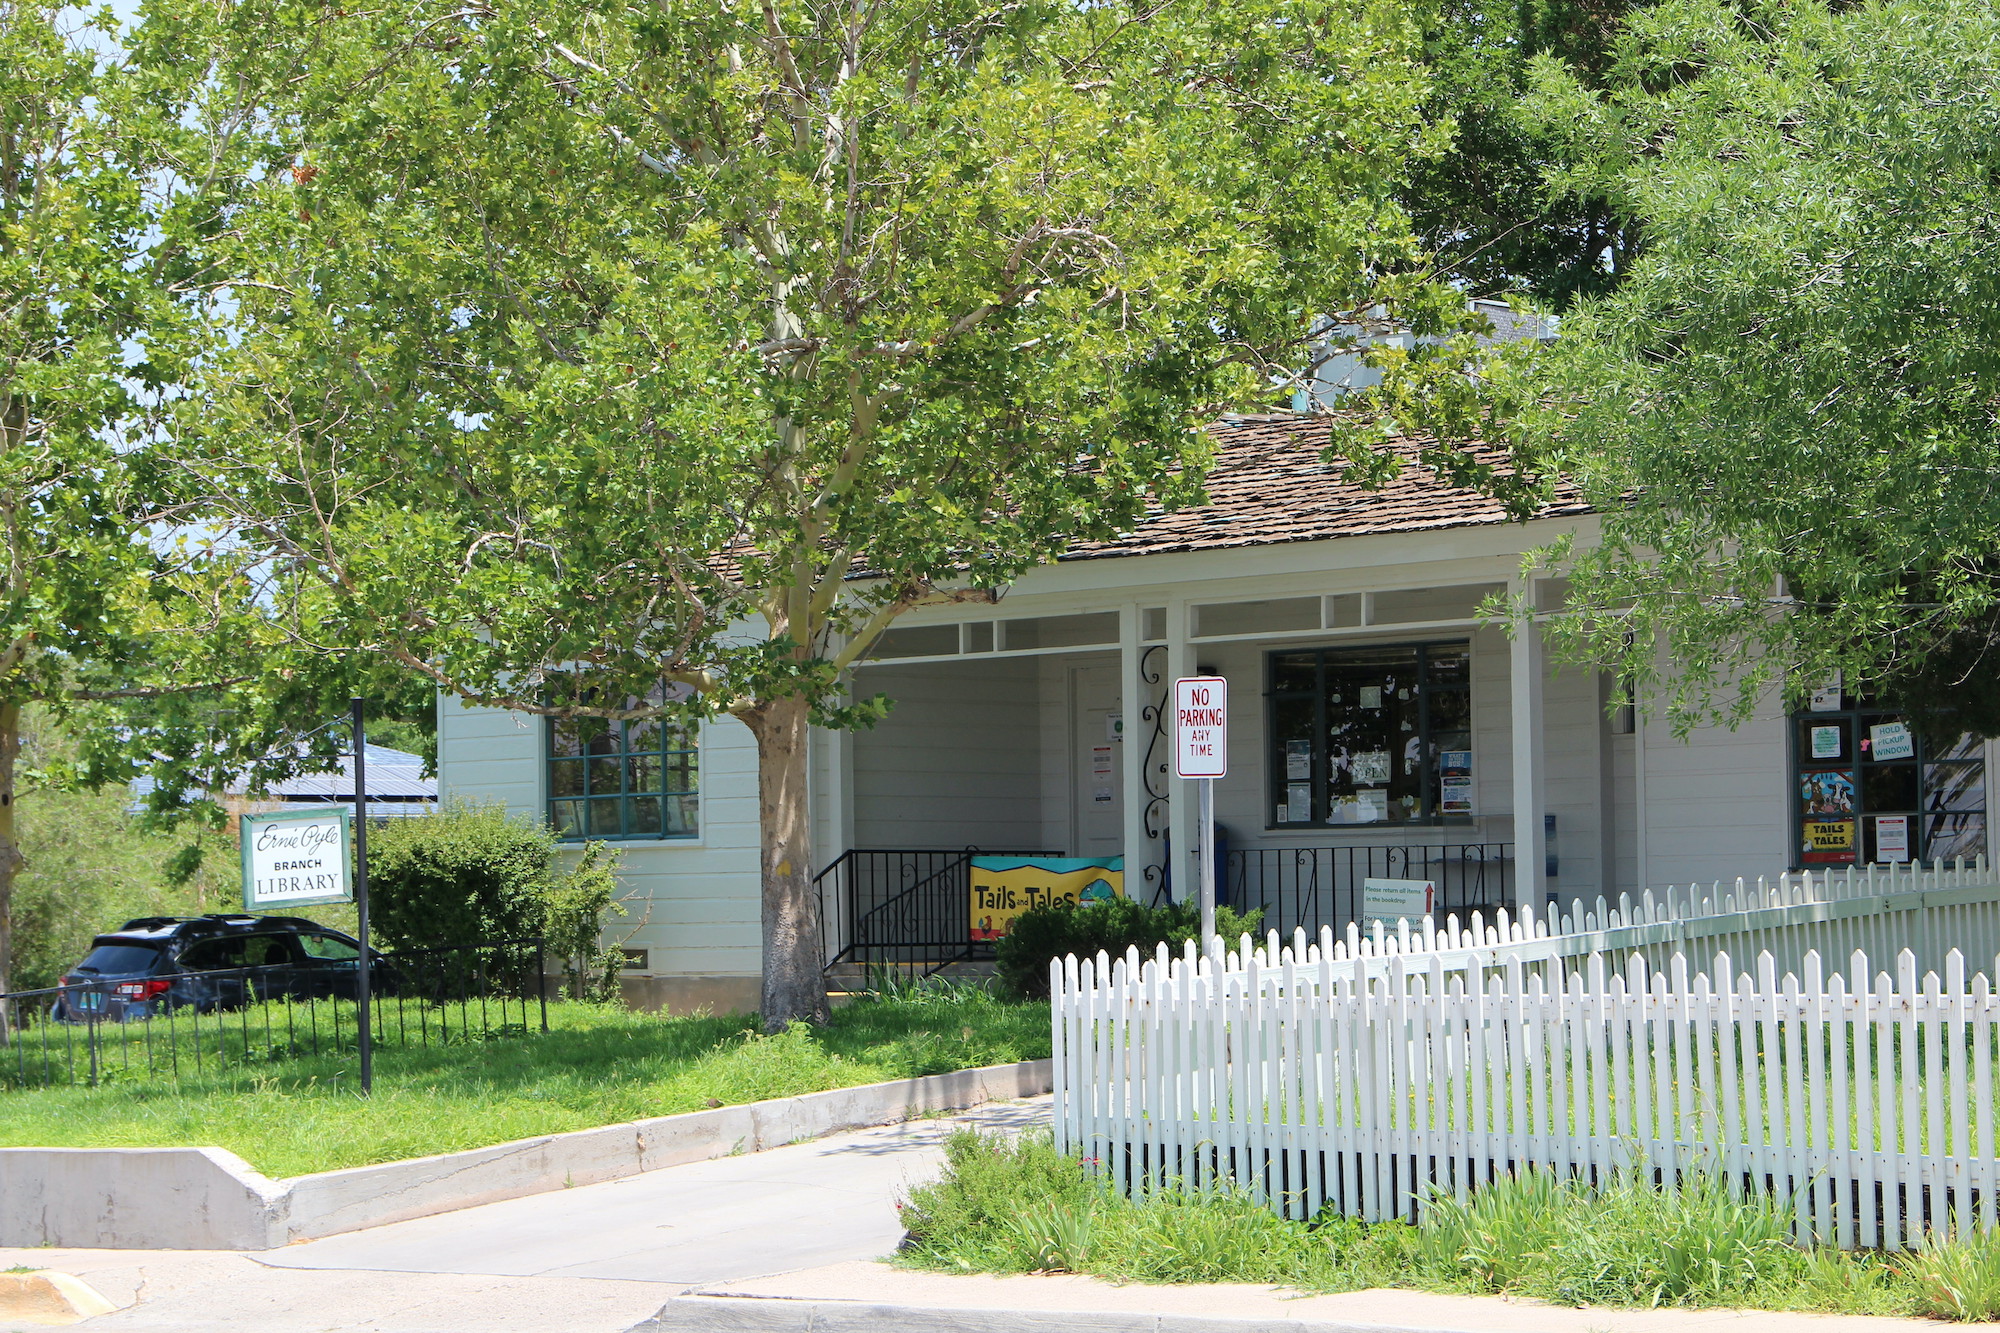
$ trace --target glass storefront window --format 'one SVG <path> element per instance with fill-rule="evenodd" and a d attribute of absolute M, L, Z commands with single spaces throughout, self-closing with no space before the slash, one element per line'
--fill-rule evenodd
<path fill-rule="evenodd" d="M 1794 714 L 1791 726 L 1793 851 L 1795 869 L 1876 863 L 1933 862 L 1986 854 L 1985 749 L 1977 737 L 1965 736 L 1934 753 L 1898 713 L 1843 694 L 1837 706 Z"/>

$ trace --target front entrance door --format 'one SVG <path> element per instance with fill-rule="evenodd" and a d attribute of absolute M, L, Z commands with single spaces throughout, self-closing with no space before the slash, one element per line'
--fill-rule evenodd
<path fill-rule="evenodd" d="M 1071 668 L 1072 853 L 1081 857 L 1119 856 L 1123 852 L 1122 743 L 1113 736 L 1113 722 L 1120 714 L 1119 673 L 1115 663 Z"/>

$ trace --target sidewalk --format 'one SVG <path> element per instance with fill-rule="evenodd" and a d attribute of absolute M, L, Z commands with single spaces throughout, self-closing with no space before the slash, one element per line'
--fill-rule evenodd
<path fill-rule="evenodd" d="M 622 1333 L 634 1329 L 801 1333 L 1351 1333 L 1386 1330 L 1467 1333 L 1653 1333 L 1687 1329 L 1767 1333 L 1938 1333 L 1934 1323 L 1727 1311 L 1579 1311 L 1501 1300 L 1381 1290 L 1302 1299 L 1271 1288 L 1243 1286 L 1122 1287 L 1087 1278 L 958 1276 L 899 1271 L 878 1262 L 902 1237 L 893 1202 L 909 1186 L 936 1174 L 943 1134 L 961 1124 L 1014 1130 L 1046 1121 L 1047 1098 L 988 1106 L 950 1119 L 916 1121 L 438 1215 L 259 1253 L 0 1249 L 0 1269 L 21 1265 L 74 1273 L 123 1308 L 75 1326 L 90 1330 L 242 1330 L 246 1333 Z M 23 1327 L 0 1315 L 0 1333 Z"/>

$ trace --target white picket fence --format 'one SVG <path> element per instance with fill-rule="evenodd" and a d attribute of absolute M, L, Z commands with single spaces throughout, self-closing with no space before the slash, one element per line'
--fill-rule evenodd
<path fill-rule="evenodd" d="M 1725 954 L 1650 966 L 1645 951 L 1573 953 L 1564 938 L 1517 927 L 1512 941 L 1426 926 L 1390 941 L 1294 940 L 1195 955 L 1064 960 L 1053 966 L 1056 1131 L 1061 1145 L 1101 1164 L 1121 1188 L 1234 1181 L 1294 1218 L 1327 1207 L 1367 1220 L 1414 1216 L 1433 1188 L 1461 1196 L 1498 1175 L 1540 1166 L 1601 1180 L 1623 1168 L 1662 1175 L 1698 1168 L 1794 1202 L 1799 1233 L 1846 1246 L 1909 1246 L 1928 1229 L 1992 1228 L 2000 1189 L 1994 1078 L 2000 1011 L 1989 972 L 1967 978 L 1962 952 L 1947 950 L 1941 979 L 1906 948 L 1882 974 L 1857 950 L 1829 976 L 1811 948 L 1790 971 L 1765 949 L 1746 974 Z M 1738 911 L 1607 925 L 1609 931 L 1709 924 Z M 1886 896 L 1857 893 L 1752 909 L 1794 911 Z M 1956 894 L 1978 885 L 1933 882 L 1907 891 Z M 1764 928 L 1737 922 L 1706 939 Z"/>

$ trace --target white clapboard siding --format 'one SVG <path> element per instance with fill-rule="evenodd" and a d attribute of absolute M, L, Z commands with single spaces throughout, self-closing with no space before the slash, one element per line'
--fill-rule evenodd
<path fill-rule="evenodd" d="M 1061 1146 L 1091 1160 L 1123 1190 L 1232 1182 L 1293 1218 L 1329 1209 L 1368 1220 L 1416 1216 L 1433 1189 L 1461 1197 L 1501 1174 L 1541 1167 L 1600 1181 L 1626 1168 L 1663 1180 L 1697 1169 L 1792 1203 L 1799 1236 L 1847 1246 L 1911 1247 L 1928 1232 L 1993 1228 L 1997 1220 L 1995 1056 L 2000 1034 L 2000 959 L 1974 974 L 1957 948 L 1921 969 L 1915 949 L 1823 955 L 1806 946 L 1793 968 L 1768 948 L 1749 955 L 1543 950 L 1563 938 L 1503 918 L 1348 938 L 1213 942 L 1206 953 L 1061 960 L 1052 965 L 1056 1132 Z M 1955 869 L 1688 894 L 1608 911 L 1598 933 L 1680 924 L 1701 941 L 1813 926 L 1808 909 L 1872 899 L 1941 896 L 1898 912 L 1951 911 L 1977 902 L 1978 876 Z M 1712 932 L 1713 917 L 1674 915 L 1675 909 L 1807 913 L 1799 919 Z M 1817 919 L 1838 940 L 1839 915 Z"/>

